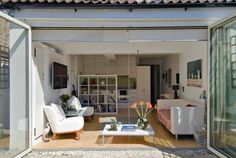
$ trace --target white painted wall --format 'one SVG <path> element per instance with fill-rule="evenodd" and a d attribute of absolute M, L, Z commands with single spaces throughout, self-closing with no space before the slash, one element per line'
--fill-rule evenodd
<path fill-rule="evenodd" d="M 170 55 L 162 59 L 162 63 L 161 70 L 162 68 L 162 73 L 168 71 L 168 69 L 171 69 L 172 71 L 172 78 L 171 76 L 172 82 L 171 80 L 172 85 L 174 85 L 176 84 L 176 73 L 179 73 L 180 69 L 181 69 L 179 65 L 179 54 L 173 54 L 175 55 Z M 168 82 L 166 85 L 165 81 L 166 80 L 162 78 L 162 74 L 161 73 L 161 77 L 162 93 L 165 94 L 173 94 L 172 86 L 169 89 L 168 84 Z"/>
<path fill-rule="evenodd" d="M 79 68 L 78 66 L 79 72 L 80 73 L 86 75 L 92 75 L 96 74 L 98 75 L 105 74 L 110 75 L 114 74 L 119 75 L 129 75 L 132 77 L 136 77 L 136 56 L 129 56 L 128 58 L 128 55 L 120 55 L 116 56 L 115 60 L 109 60 L 103 55 L 85 55 L 83 56 L 79 56 L 78 59 Z M 129 66 L 129 70 L 128 68 Z"/>
<path fill-rule="evenodd" d="M 179 63 L 180 69 L 180 85 L 183 86 L 184 86 L 184 92 L 181 92 L 180 95 L 181 98 L 186 98 L 199 101 L 199 97 L 201 93 L 203 90 L 207 90 L 208 72 L 208 54 L 207 56 L 208 48 L 208 43 L 205 41 L 201 41 L 203 42 L 199 42 L 193 45 L 187 45 L 182 49 L 184 49 L 183 53 L 180 54 L 180 59 Z M 202 88 L 195 87 L 191 87 L 187 86 L 187 63 L 191 61 L 197 60 L 198 59 L 202 59 L 202 72 L 203 84 Z"/>
<path fill-rule="evenodd" d="M 53 103 L 57 103 L 59 102 L 58 97 L 62 94 L 70 94 L 71 92 L 71 88 L 72 80 L 74 83 L 74 79 L 72 74 L 73 72 L 73 61 L 70 55 L 62 55 L 57 53 L 52 49 L 44 45 L 38 43 L 34 45 L 35 48 L 37 53 L 36 58 L 34 58 L 34 81 L 33 86 L 34 84 L 34 112 L 35 120 L 33 121 L 33 125 L 36 130 L 36 134 L 35 139 L 39 137 L 41 135 L 44 128 L 45 123 L 46 119 L 43 111 L 43 107 L 53 102 Z M 54 61 L 68 66 L 68 72 L 69 78 L 67 88 L 63 89 L 58 89 L 56 90 L 52 89 L 51 78 L 51 65 Z"/>
<path fill-rule="evenodd" d="M 201 93 L 203 90 L 207 90 L 207 82 L 208 78 L 207 71 L 208 67 L 207 66 L 207 46 L 208 46 L 206 41 L 200 41 L 198 42 L 191 42 L 183 44 L 177 42 L 176 44 L 178 45 L 181 50 L 181 52 L 177 55 L 171 55 L 167 57 L 162 59 L 162 72 L 167 71 L 169 67 L 170 68 L 172 69 L 172 84 L 176 84 L 176 73 L 180 72 L 180 86 L 179 97 L 194 100 L 199 101 L 199 97 Z M 187 63 L 198 59 L 202 59 L 203 65 L 202 63 L 202 68 L 203 86 L 200 88 L 187 86 Z M 162 80 L 162 93 L 174 94 L 171 88 L 168 88 L 168 87 L 167 83 L 166 85 L 163 79 Z M 184 91 L 182 91 L 182 87 L 184 87 Z"/>

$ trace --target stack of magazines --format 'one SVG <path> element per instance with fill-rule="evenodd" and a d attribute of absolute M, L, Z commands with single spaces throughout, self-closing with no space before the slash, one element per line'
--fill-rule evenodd
<path fill-rule="evenodd" d="M 137 127 L 134 125 L 123 125 L 121 129 L 121 131 L 135 131 Z"/>

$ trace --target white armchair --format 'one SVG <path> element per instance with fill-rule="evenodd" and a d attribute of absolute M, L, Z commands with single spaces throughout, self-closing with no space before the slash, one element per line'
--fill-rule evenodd
<path fill-rule="evenodd" d="M 84 118 L 80 116 L 76 117 L 74 117 L 66 118 L 65 114 L 61 107 L 62 106 L 57 105 L 52 103 L 50 106 L 45 106 L 44 109 L 46 115 L 48 119 L 51 129 L 53 133 L 53 139 L 55 139 L 57 134 L 71 133 L 74 132 L 76 133 L 76 138 L 74 138 L 78 140 L 80 138 L 79 133 L 80 135 L 80 131 L 84 126 Z"/>
<path fill-rule="evenodd" d="M 76 110 L 80 110 L 84 111 L 83 114 L 85 121 L 89 121 L 88 122 L 92 119 L 93 119 L 94 115 L 94 107 L 90 106 L 84 107 L 83 108 L 80 101 L 77 97 L 73 96 L 68 100 L 68 105 L 70 106 L 74 106 Z"/>

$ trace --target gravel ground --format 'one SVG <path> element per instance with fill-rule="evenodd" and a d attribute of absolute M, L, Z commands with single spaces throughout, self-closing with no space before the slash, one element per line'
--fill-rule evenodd
<path fill-rule="evenodd" d="M 57 151 L 34 151 L 25 156 L 24 158 L 79 158 L 124 158 L 122 157 L 129 158 L 134 158 L 132 157 L 139 158 L 217 158 L 216 156 L 208 152 L 205 148 L 197 149 L 164 149 L 149 148 L 145 149 L 115 149 L 103 150 L 105 149 L 100 150 L 86 149 L 75 150 L 67 151 L 69 150 L 61 151 L 63 150 Z"/>

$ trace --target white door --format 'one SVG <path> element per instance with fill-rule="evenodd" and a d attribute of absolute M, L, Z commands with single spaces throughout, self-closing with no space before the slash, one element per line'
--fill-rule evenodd
<path fill-rule="evenodd" d="M 210 36 L 209 37 L 209 44 L 210 46 L 208 58 L 209 60 L 209 70 L 208 107 L 208 149 L 215 153 L 217 155 L 221 157 L 236 157 L 236 97 L 236 13 L 235 15 L 221 21 L 216 24 L 212 25 L 209 29 Z"/>
<path fill-rule="evenodd" d="M 137 85 L 136 100 L 139 101 L 150 101 L 150 90 L 151 92 L 150 85 L 150 66 L 137 66 Z"/>
<path fill-rule="evenodd" d="M 13 18 L 2 12 L 0 12 L 0 145 L 1 143 L 0 157 L 4 157 L 8 158 L 15 157 L 20 157 L 32 150 L 31 149 L 31 28 L 27 25 Z"/>

